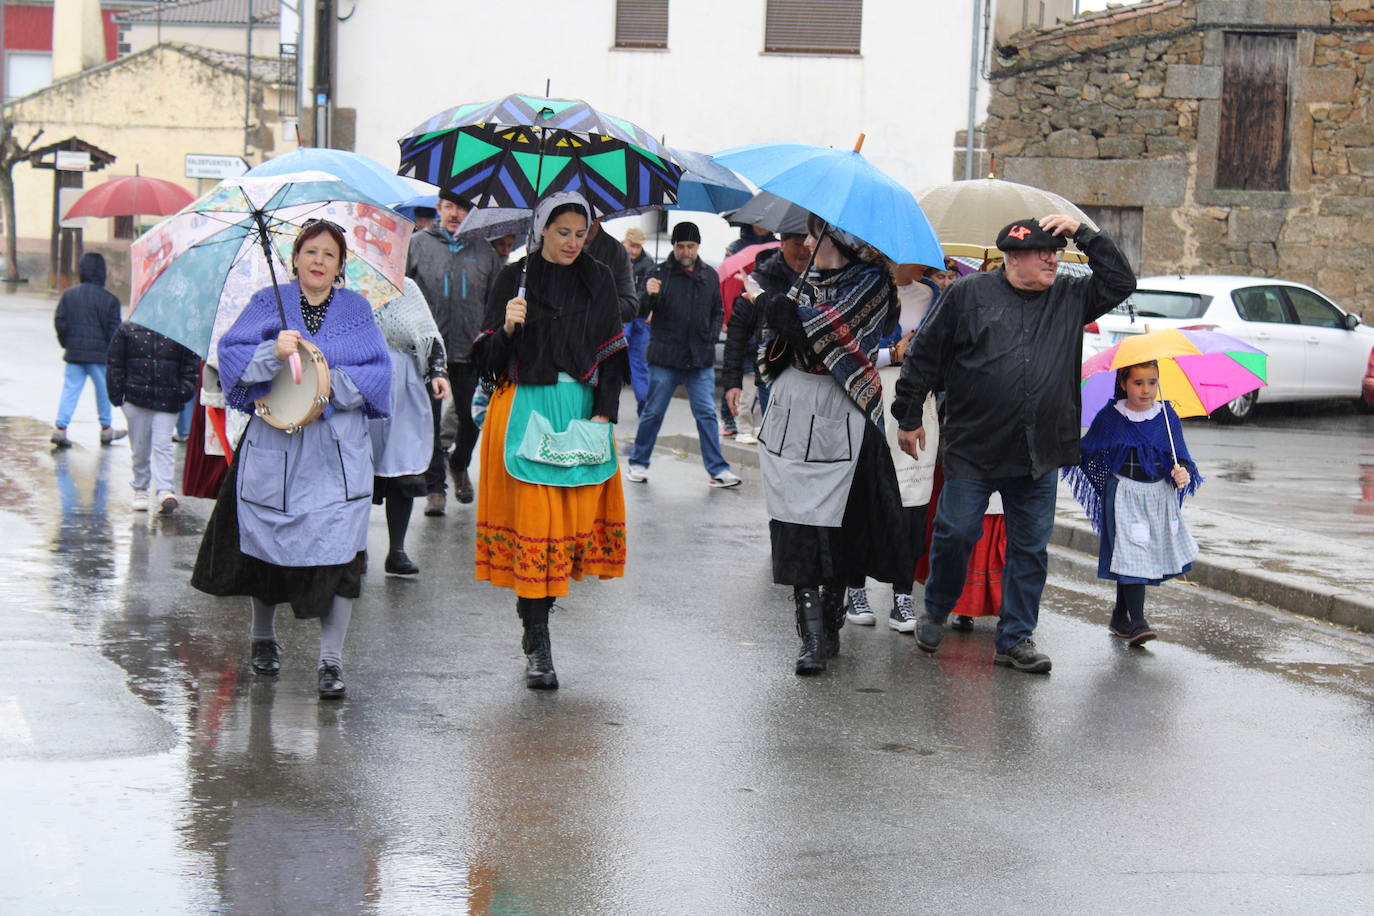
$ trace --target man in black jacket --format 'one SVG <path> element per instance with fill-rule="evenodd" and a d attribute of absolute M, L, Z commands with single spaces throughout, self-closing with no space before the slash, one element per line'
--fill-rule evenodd
<path fill-rule="evenodd" d="M 700 233 L 695 223 L 683 222 L 673 227 L 674 255 L 654 270 L 648 278 L 641 301 L 641 313 L 650 319 L 650 337 L 647 355 L 649 366 L 649 388 L 626 473 L 628 481 L 645 483 L 652 453 L 669 402 L 679 384 L 686 390 L 699 433 L 701 456 L 712 487 L 733 487 L 741 483 L 721 454 L 715 414 L 714 348 L 723 321 L 723 306 L 716 271 L 699 260 Z"/>
<path fill-rule="evenodd" d="M 768 388 L 757 375 L 755 367 L 758 346 L 763 334 L 763 314 L 756 304 L 760 295 L 774 292 L 786 294 L 809 261 L 809 253 L 805 245 L 805 234 L 783 233 L 780 248 L 760 253 L 750 278 L 759 289 L 751 291 L 749 282 L 735 301 L 727 327 L 722 373 L 722 384 L 727 408 L 734 416 L 739 414 L 745 373 L 755 376 L 760 411 L 767 410 Z M 740 434 L 738 441 L 742 444 L 753 444 L 757 438 Z"/>
<path fill-rule="evenodd" d="M 50 441 L 59 448 L 71 446 L 66 431 L 88 378 L 95 390 L 102 446 L 126 436 L 126 431 L 112 427 L 113 411 L 108 394 L 106 373 L 108 348 L 121 321 L 119 300 L 105 288 L 106 264 L 102 254 L 89 252 L 81 257 L 78 267 L 79 284 L 64 291 L 56 308 L 54 323 L 58 341 L 65 351 L 65 376 L 58 414 Z"/>
<path fill-rule="evenodd" d="M 1064 214 L 1012 222 L 999 233 L 997 245 L 1005 254 L 1004 269 L 967 276 L 950 286 L 908 350 L 891 410 L 899 425 L 898 446 L 914 457 L 925 441 L 921 410 L 928 391 L 944 391 L 946 419 L 941 428 L 941 458 L 946 482 L 939 498 L 930 553 L 930 575 L 925 587 L 925 612 L 915 632 L 918 648 L 934 653 L 943 639 L 943 625 L 962 592 L 969 554 L 982 532 L 982 518 L 992 492 L 1001 492 L 1007 531 L 1007 553 L 994 663 L 1030 673 L 1049 673 L 1052 660 L 1036 650 L 1032 639 L 1047 571 L 1047 546 L 1053 527 L 1058 467 L 1079 462 L 1082 327 L 1116 306 L 1136 289 L 1129 263 L 1108 237 Z M 1058 253 L 1069 236 L 1087 255 L 1091 276 L 1057 278 Z"/>

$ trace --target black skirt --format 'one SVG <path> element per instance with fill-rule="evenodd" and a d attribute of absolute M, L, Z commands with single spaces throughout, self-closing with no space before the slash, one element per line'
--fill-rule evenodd
<path fill-rule="evenodd" d="M 841 526 L 833 528 L 770 520 L 774 583 L 807 587 L 823 584 L 861 586 L 867 578 L 889 583 L 909 584 L 914 574 L 915 558 L 908 534 L 909 520 L 903 518 L 900 493 L 889 447 L 879 430 L 867 423 Z"/>
<path fill-rule="evenodd" d="M 304 567 L 279 566 L 242 553 L 240 545 L 236 490 L 240 449 L 226 474 L 202 540 L 191 579 L 192 586 L 205 593 L 221 597 L 248 596 L 272 605 L 289 603 L 296 618 L 319 618 L 328 614 L 335 596 L 356 599 L 360 593 L 366 553 L 360 552 L 346 564 Z"/>
<path fill-rule="evenodd" d="M 427 496 L 427 490 L 426 479 L 424 474 L 393 477 L 374 477 L 374 484 L 372 500 L 373 505 L 382 505 L 386 497 L 413 498 L 422 498 Z"/>

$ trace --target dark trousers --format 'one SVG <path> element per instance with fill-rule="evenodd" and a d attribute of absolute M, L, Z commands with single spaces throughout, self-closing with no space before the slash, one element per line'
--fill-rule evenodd
<path fill-rule="evenodd" d="M 942 623 L 960 598 L 966 576 L 969 554 L 983 532 L 983 518 L 991 493 L 1001 492 L 1007 535 L 1007 557 L 1003 577 L 1003 593 L 995 645 L 1002 652 L 1031 636 L 1038 621 L 1039 602 L 1047 576 L 1048 545 L 1053 529 L 1058 474 L 1052 470 L 1037 478 L 1028 476 L 982 480 L 966 478 L 946 478 L 939 498 L 930 551 L 930 573 L 925 588 L 925 611 L 931 618 Z"/>
<path fill-rule="evenodd" d="M 456 472 L 466 471 L 481 431 L 472 417 L 472 399 L 480 376 L 475 367 L 467 363 L 449 363 L 447 367 L 458 424 L 457 436 L 452 454 L 447 457 L 447 465 Z M 440 439 L 441 420 L 444 404 L 442 400 L 430 400 L 433 410 L 434 450 L 431 462 L 425 474 L 426 489 L 429 494 L 446 493 L 445 464 L 445 452 Z"/>

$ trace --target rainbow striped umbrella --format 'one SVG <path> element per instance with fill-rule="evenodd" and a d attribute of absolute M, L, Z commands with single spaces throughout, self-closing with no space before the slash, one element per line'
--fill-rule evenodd
<path fill-rule="evenodd" d="M 1160 398 L 1168 401 L 1180 417 L 1208 415 L 1218 407 L 1267 384 L 1267 353 L 1232 336 L 1211 331 L 1167 329 L 1130 337 L 1086 360 L 1081 372 L 1082 425 L 1086 427 L 1114 394 L 1116 369 L 1154 360 L 1158 363 L 1160 374 Z"/>

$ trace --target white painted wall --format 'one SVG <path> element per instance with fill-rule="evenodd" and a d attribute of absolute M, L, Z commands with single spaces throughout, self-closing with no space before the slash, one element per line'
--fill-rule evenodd
<path fill-rule="evenodd" d="M 577 97 L 664 136 L 669 144 L 707 152 L 758 141 L 791 141 L 850 148 L 861 131 L 868 135 L 863 151 L 873 162 L 912 189 L 952 177 L 954 133 L 966 124 L 973 0 L 865 0 L 861 58 L 763 55 L 764 0 L 671 0 L 667 52 L 614 50 L 614 0 L 502 0 L 495 2 L 408 0 L 358 0 L 349 19 L 338 24 L 338 77 L 336 105 L 357 109 L 357 149 L 390 165 L 398 161 L 396 139 L 439 111 L 464 102 L 496 98 L 515 91 L 542 95 L 550 78 L 554 97 Z M 735 232 L 713 215 L 673 213 L 672 220 L 693 219 L 703 228 L 705 254 L 713 261 Z M 629 223 L 617 220 L 608 228 L 618 236 Z"/>

